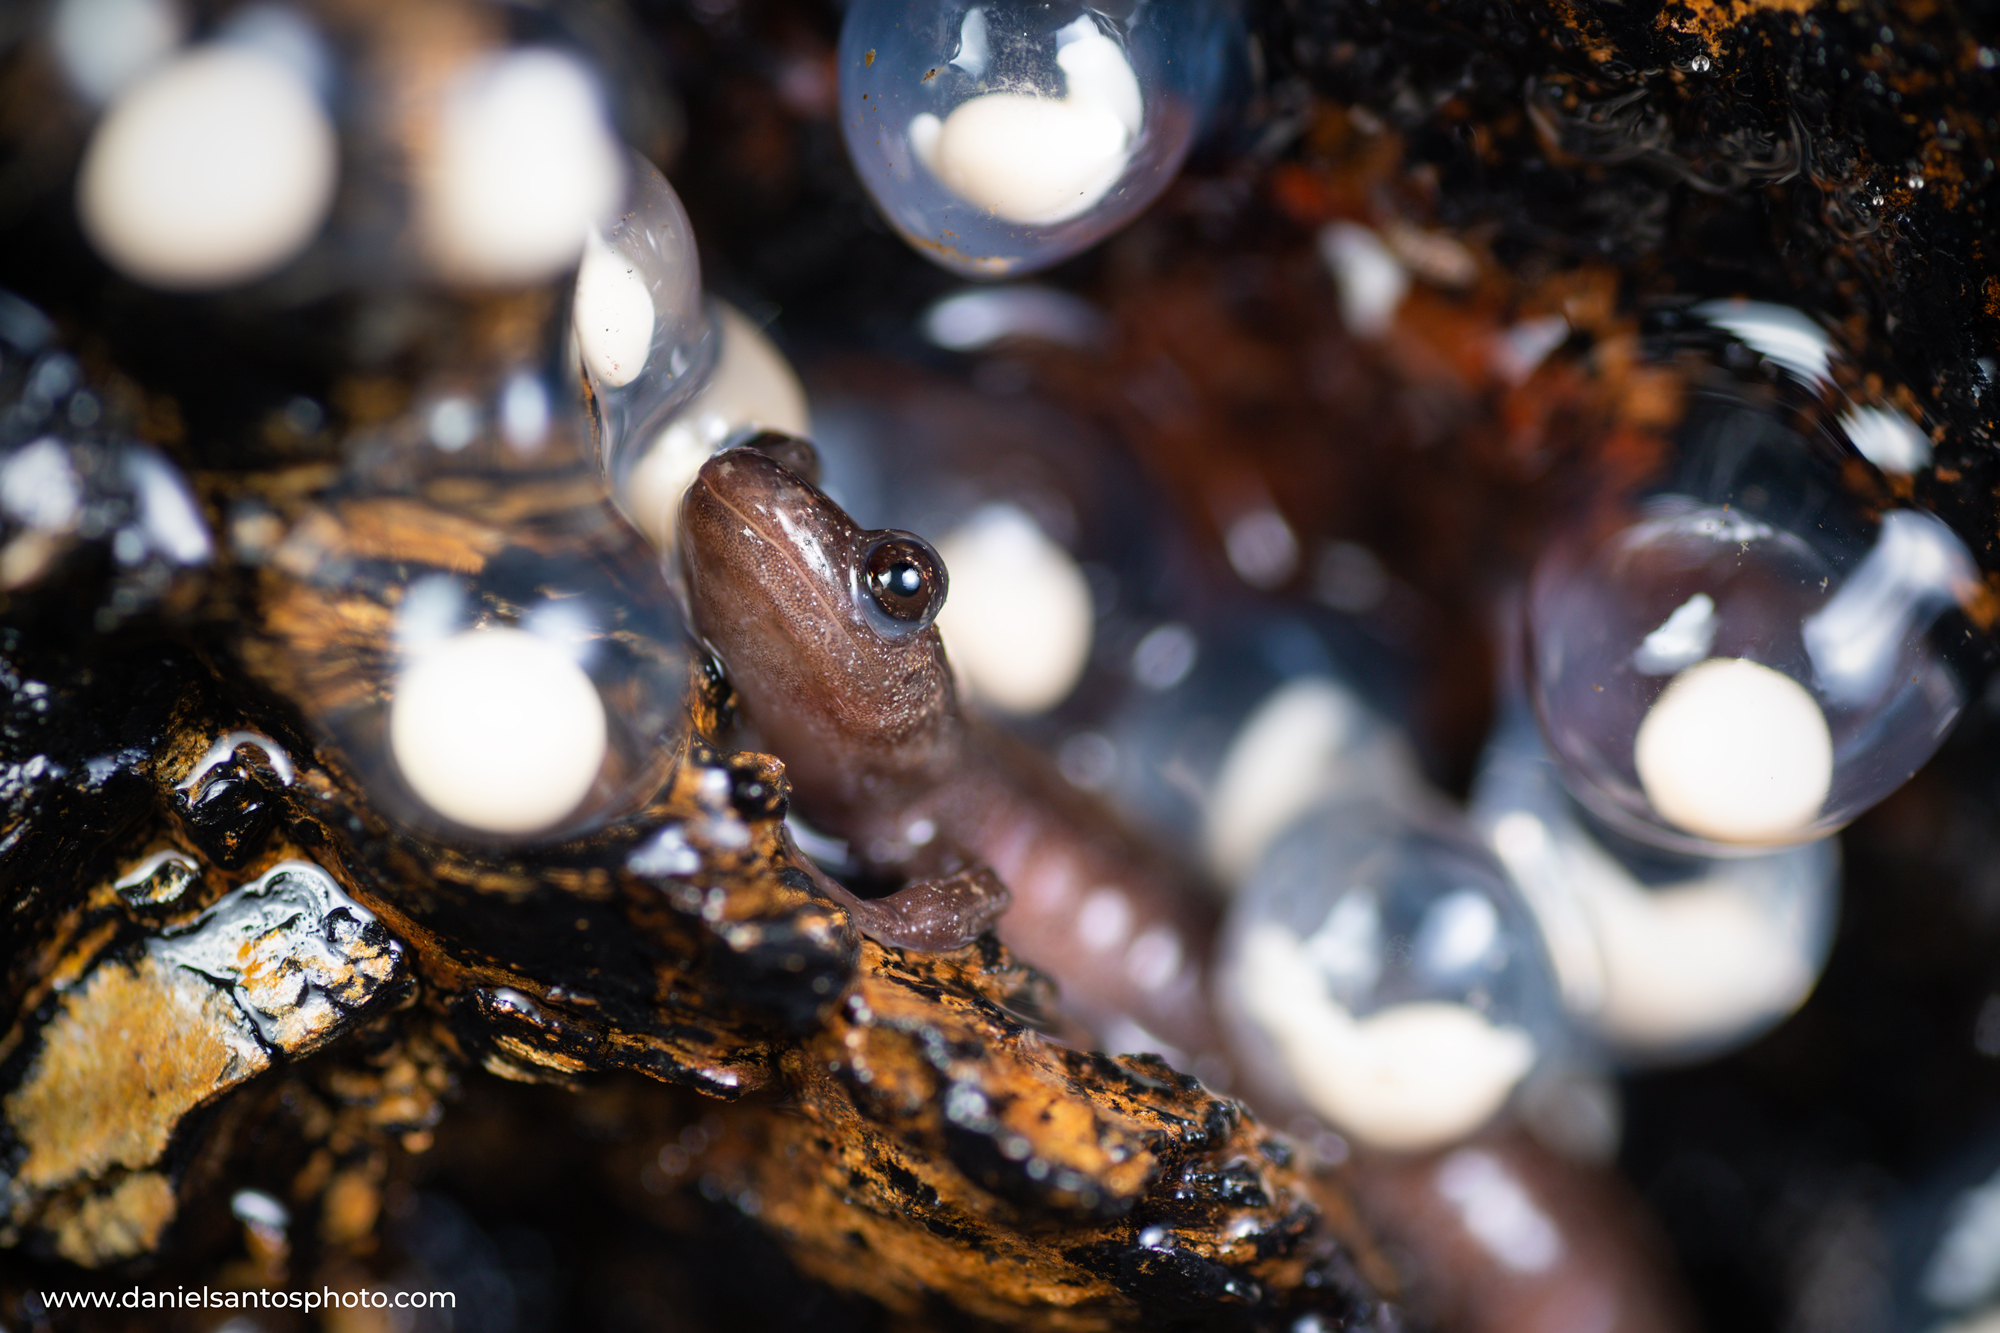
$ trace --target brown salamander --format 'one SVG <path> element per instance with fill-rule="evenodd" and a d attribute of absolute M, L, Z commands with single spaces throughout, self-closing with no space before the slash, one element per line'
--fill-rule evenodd
<path fill-rule="evenodd" d="M 710 459 L 685 496 L 678 525 L 679 557 L 695 629 L 720 660 L 762 745 L 784 760 L 801 815 L 847 843 L 855 860 L 872 874 L 907 881 L 909 886 L 886 898 L 859 901 L 829 880 L 821 885 L 848 905 L 862 930 L 884 942 L 923 949 L 957 948 L 991 924 L 1021 956 L 1058 977 L 1067 1007 L 1113 1049 L 1157 1051 L 1183 1067 L 1212 1066 L 1220 1047 L 1206 995 L 1207 946 L 1216 924 L 1205 899 L 1033 753 L 960 711 L 934 619 L 946 596 L 946 569 L 926 541 L 906 532 L 864 530 L 799 474 L 758 449 L 735 449 Z M 788 441 L 776 448 L 802 467 L 806 446 Z"/>
<path fill-rule="evenodd" d="M 802 814 L 847 841 L 867 869 L 908 882 L 890 897 L 863 901 L 797 858 L 824 890 L 847 905 L 863 931 L 886 943 L 921 949 L 953 949 L 991 925 L 1018 954 L 1055 975 L 1067 1006 L 1112 1049 L 1155 1050 L 1196 1073 L 1225 1070 L 1205 982 L 1217 921 L 1211 902 L 1036 756 L 960 710 L 934 619 L 945 598 L 947 571 L 927 542 L 907 532 L 863 530 L 802 476 L 815 457 L 803 442 L 771 438 L 709 459 L 685 497 L 678 526 L 679 556 L 694 626 L 724 666 L 759 741 L 785 761 Z M 1434 1315 L 1463 1333 L 1681 1333 L 1686 1315 L 1635 1204 L 1615 1177 L 1562 1159 L 1519 1130 L 1490 1133 L 1466 1148 L 1419 1158 L 1361 1154 L 1344 1169 L 1371 1214 L 1413 1256 Z"/>

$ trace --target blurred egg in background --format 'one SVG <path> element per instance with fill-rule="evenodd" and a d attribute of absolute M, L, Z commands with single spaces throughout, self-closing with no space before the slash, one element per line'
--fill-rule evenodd
<path fill-rule="evenodd" d="M 1367 1146 L 1406 1151 L 1450 1145 L 1484 1126 L 1534 1068 L 1564 1044 L 1554 981 L 1532 917 L 1498 865 L 1469 831 L 1442 813 L 1362 799 L 1313 811 L 1280 837 L 1250 875 L 1233 907 L 1223 949 L 1222 1004 L 1241 1029 L 1261 1101 L 1300 1104 Z"/>

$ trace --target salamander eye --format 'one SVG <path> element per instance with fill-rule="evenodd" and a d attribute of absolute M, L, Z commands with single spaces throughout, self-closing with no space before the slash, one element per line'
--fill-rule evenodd
<path fill-rule="evenodd" d="M 877 629 L 892 637 L 904 637 L 919 632 L 931 624 L 945 600 L 947 581 L 945 566 L 929 544 L 909 533 L 891 533 L 878 540 L 865 559 L 865 586 Z"/>

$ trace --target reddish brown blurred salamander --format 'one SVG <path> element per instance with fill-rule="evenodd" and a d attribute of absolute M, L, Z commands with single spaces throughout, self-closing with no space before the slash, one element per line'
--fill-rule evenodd
<path fill-rule="evenodd" d="M 683 501 L 678 553 L 695 627 L 723 664 L 757 740 L 785 761 L 802 815 L 843 839 L 867 871 L 908 882 L 888 897 L 862 901 L 797 855 L 798 863 L 878 941 L 912 949 L 955 949 L 991 925 L 1018 954 L 1056 977 L 1067 1007 L 1111 1050 L 1156 1050 L 1183 1068 L 1224 1068 L 1204 977 L 1216 919 L 1210 902 L 1035 756 L 958 710 L 950 670 L 932 622 L 946 595 L 946 572 L 932 548 L 911 533 L 863 530 L 798 473 L 814 469 L 810 445 L 771 437 L 710 459 Z M 1613 1174 L 1563 1160 L 1519 1130 L 1493 1131 L 1464 1147 L 1425 1157 L 1359 1155 L 1342 1171 L 1378 1227 L 1414 1257 L 1425 1314 L 1458 1333 L 1682 1333 L 1687 1316 L 1636 1203 Z"/>
<path fill-rule="evenodd" d="M 929 544 L 908 532 L 864 530 L 799 474 L 757 449 L 734 449 L 708 461 L 685 497 L 678 525 L 680 562 L 695 628 L 722 664 L 759 743 L 785 762 L 799 812 L 815 826 L 848 842 L 852 858 L 871 875 L 908 882 L 888 897 L 862 901 L 822 875 L 819 887 L 846 904 L 864 932 L 885 943 L 930 951 L 957 948 L 991 925 L 1022 957 L 1058 977 L 1066 1007 L 1113 1050 L 1156 1050 L 1184 1068 L 1210 1064 L 1221 1048 L 1206 998 L 1206 954 L 1216 921 L 1205 899 L 1035 755 L 960 711 L 934 619 L 945 598 L 947 571 Z M 812 468 L 809 445 L 788 441 L 770 447 L 802 470 Z"/>

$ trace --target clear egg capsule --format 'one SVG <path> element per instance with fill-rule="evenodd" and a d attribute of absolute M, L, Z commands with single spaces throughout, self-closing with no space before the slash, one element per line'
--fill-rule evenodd
<path fill-rule="evenodd" d="M 996 277 L 1042 269 L 1091 245 L 1135 217 L 1172 181 L 1220 85 L 1235 31 L 1230 7 L 1216 0 L 1105 6 L 1001 0 L 907 4 L 897 0 L 858 0 L 847 9 L 839 46 L 842 127 L 852 159 L 883 215 L 916 249 L 948 269 L 971 276 Z"/>
<path fill-rule="evenodd" d="M 1064 740 L 1058 756 L 1073 782 L 1097 787 L 1159 835 L 1200 861 L 1222 887 L 1239 889 L 1277 835 L 1311 807 L 1336 798 L 1402 795 L 1420 786 L 1418 764 L 1405 735 L 1384 718 L 1382 668 L 1359 635 L 1337 616 L 1304 608 L 1270 606 L 1260 612 L 1155 620 L 1124 637 L 1125 694 L 1106 718 Z"/>
<path fill-rule="evenodd" d="M 655 167 L 634 155 L 632 186 L 623 210 L 609 226 L 589 234 L 578 270 L 572 315 L 575 340 L 597 418 L 602 460 L 615 481 L 636 461 L 637 443 L 692 395 L 706 377 L 715 356 L 713 332 L 703 304 L 698 255 L 692 228 L 677 194 Z"/>
<path fill-rule="evenodd" d="M 405 825 L 477 843 L 543 842 L 569 837 L 630 814 L 658 788 L 680 730 L 685 667 L 672 652 L 675 617 L 624 606 L 613 585 L 589 589 L 574 566 L 516 573 L 534 585 L 511 589 L 433 572 L 393 592 L 393 640 L 346 664 L 327 664 L 373 683 L 318 719 L 340 742 L 380 805 Z"/>
<path fill-rule="evenodd" d="M 339 136 L 322 86 L 329 57 L 324 40 L 309 22 L 287 10 L 252 11 L 224 25 L 215 39 L 175 51 L 178 15 L 165 8 L 71 3 L 57 7 L 52 37 L 74 84 L 106 103 L 80 161 L 76 186 L 77 217 L 92 246 L 114 268 L 146 286 L 198 292 L 239 285 L 280 269 L 305 250 L 324 225 L 333 205 L 339 174 Z M 84 54 L 123 45 L 113 27 L 127 25 L 133 48 L 128 59 L 106 62 Z"/>
<path fill-rule="evenodd" d="M 1543 933 L 1570 1019 L 1604 1053 L 1626 1064 L 1677 1063 L 1710 1055 L 1751 1040 L 1791 1014 L 1811 993 L 1827 960 L 1837 922 L 1841 861 L 1836 839 L 1828 838 L 1759 854 L 1712 857 L 1666 851 L 1608 832 L 1570 797 L 1531 717 L 1519 704 L 1507 709 L 1484 754 L 1472 794 L 1471 817 L 1520 887 Z"/>
<path fill-rule="evenodd" d="M 1682 428 L 1679 470 L 1608 531 L 1575 532 L 1554 543 L 1535 569 L 1528 605 L 1528 687 L 1552 753 L 1575 796 L 1608 826 L 1657 846 L 1712 856 L 1804 843 L 1839 828 L 1900 785 L 1935 750 L 1964 702 L 1966 689 L 1936 628 L 1974 584 L 1975 567 L 1963 544 L 1940 520 L 1919 510 L 1893 508 L 1871 517 L 1841 484 L 1838 453 L 1799 433 L 1770 401 L 1733 391 L 1695 394 Z"/>
<path fill-rule="evenodd" d="M 704 300 L 695 237 L 678 195 L 655 166 L 634 154 L 626 208 L 609 226 L 590 232 L 577 273 L 571 324 L 584 378 L 588 386 L 600 459 L 621 507 L 662 550 L 673 550 L 672 525 L 682 495 L 707 456 L 747 435 L 764 429 L 803 437 L 810 429 L 805 396 L 791 367 L 761 331 L 732 306 Z"/>
<path fill-rule="evenodd" d="M 299 514 L 239 496 L 227 529 L 236 560 L 262 567 L 273 610 L 245 628 L 274 640 L 258 655 L 343 753 L 379 808 L 405 827 L 471 845 L 547 843 L 587 832 L 633 814 L 656 791 L 685 725 L 684 627 L 653 553 L 600 494 L 578 411 L 565 405 L 564 378 L 549 366 L 555 355 L 534 335 L 489 365 L 448 367 L 413 391 L 409 411 L 343 439 L 340 478 Z"/>
<path fill-rule="evenodd" d="M 1221 946 L 1218 999 L 1261 1105 L 1302 1108 L 1372 1148 L 1419 1151 L 1449 1143 L 1476 1131 L 1499 1111 L 1523 1080 L 1565 1043 L 1555 984 L 1531 915 L 1501 867 L 1456 816 L 1445 811 L 1361 800 L 1322 807 L 1292 825 L 1268 850 L 1232 906 Z"/>

